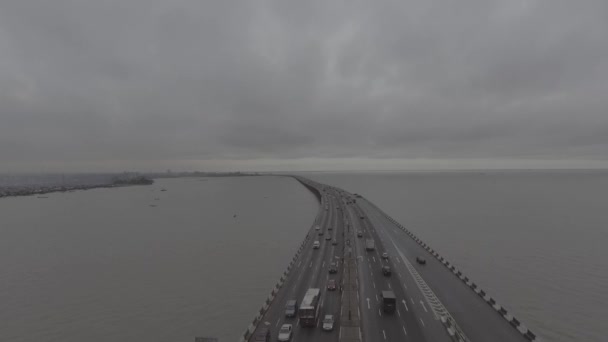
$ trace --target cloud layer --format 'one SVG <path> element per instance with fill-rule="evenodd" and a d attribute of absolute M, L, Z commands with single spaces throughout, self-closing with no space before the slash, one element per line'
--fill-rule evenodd
<path fill-rule="evenodd" d="M 301 160 L 410 159 L 565 159 L 608 160 L 608 2 L 555 0 L 519 1 L 324 1 L 70 0 L 12 0 L 0 2 L 0 165 L 82 164 L 127 161 L 162 167 L 165 161 L 212 161 L 221 168 L 221 160 Z"/>

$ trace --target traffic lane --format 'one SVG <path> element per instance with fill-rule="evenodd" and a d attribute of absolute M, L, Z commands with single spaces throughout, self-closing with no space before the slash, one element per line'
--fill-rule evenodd
<path fill-rule="evenodd" d="M 368 233 L 368 238 L 373 238 L 376 242 L 376 247 L 374 251 L 367 252 L 370 263 L 370 267 L 374 271 L 374 283 L 381 284 L 382 288 L 378 290 L 378 297 L 381 290 L 389 290 L 393 291 L 396 297 L 398 306 L 395 314 L 398 318 L 391 317 L 392 315 L 385 314 L 380 326 L 382 330 L 382 338 L 387 338 L 390 340 L 403 338 L 407 337 L 417 341 L 442 341 L 448 334 L 435 334 L 426 330 L 438 328 L 433 324 L 427 327 L 425 322 L 429 322 L 433 318 L 426 315 L 416 307 L 413 297 L 408 295 L 402 285 L 402 274 L 395 272 L 389 277 L 384 276 L 381 270 L 382 265 L 389 265 L 394 271 L 395 268 L 391 261 L 393 259 L 384 260 L 381 256 L 381 252 L 387 249 L 376 234 L 372 224 L 367 220 L 362 220 L 361 224 Z M 408 298 L 413 302 L 410 306 L 407 302 Z M 439 329 L 444 330 L 443 325 Z M 384 314 L 380 311 L 379 315 Z"/>
<path fill-rule="evenodd" d="M 302 290 L 302 297 L 308 288 L 320 288 L 319 313 L 316 327 L 301 327 L 298 321 L 294 329 L 294 340 L 311 341 L 334 341 L 339 338 L 335 333 L 322 331 L 321 327 L 321 323 L 323 315 L 326 311 L 335 311 L 339 310 L 339 301 L 332 298 L 327 292 L 328 269 L 331 259 L 334 258 L 336 252 L 335 247 L 331 245 L 329 241 L 323 239 L 319 255 L 319 260 L 313 262 L 314 266 L 308 283 L 302 282 L 306 284 Z M 333 212 L 330 212 L 330 215 L 335 216 Z"/>
<path fill-rule="evenodd" d="M 386 240 L 379 236 L 374 228 L 370 227 L 368 229 L 377 242 L 383 246 L 389 255 L 389 260 L 394 261 L 392 264 L 393 275 L 397 275 L 399 282 L 396 286 L 403 289 L 403 296 L 401 300 L 404 306 L 411 315 L 406 316 L 407 325 L 405 326 L 415 329 L 429 341 L 451 341 L 445 328 L 441 322 L 434 314 L 421 291 L 405 265 L 404 261 L 400 261 L 400 255 L 395 248 L 391 241 L 382 242 Z M 414 320 L 409 319 L 414 317 Z"/>
<path fill-rule="evenodd" d="M 397 311 L 393 314 L 387 314 L 382 311 L 382 306 L 380 294 L 382 290 L 391 290 L 390 278 L 386 278 L 382 275 L 381 270 L 382 261 L 375 251 L 365 251 L 364 238 L 359 238 L 356 242 L 358 253 L 360 280 L 360 298 L 362 314 L 362 325 L 365 336 L 367 340 L 376 341 L 390 341 L 401 340 L 405 338 L 410 337 L 420 341 L 424 341 L 416 326 L 409 327 L 407 322 L 402 320 L 400 311 Z M 356 221 L 355 228 L 367 232 L 369 228 L 364 228 L 364 222 Z M 395 290 L 396 294 L 399 298 L 402 296 L 398 289 Z M 365 236 L 369 239 L 370 235 Z"/>
<path fill-rule="evenodd" d="M 379 218 L 383 219 L 382 229 L 394 238 L 407 258 L 411 260 L 414 267 L 454 318 L 459 326 L 471 340 L 516 341 L 525 341 L 527 340 L 478 295 L 433 256 L 395 225 L 378 213 Z M 420 265 L 415 262 L 416 256 L 423 256 L 428 264 Z M 376 211 L 373 207 L 369 209 Z"/>
<path fill-rule="evenodd" d="M 291 318 L 285 317 L 285 307 L 287 300 L 294 299 L 300 301 L 307 289 L 302 284 L 302 278 L 306 279 L 311 276 L 312 269 L 306 266 L 310 261 L 311 265 L 315 256 L 312 246 L 314 239 L 315 230 L 312 226 L 309 232 L 308 241 L 304 244 L 304 248 L 301 254 L 295 262 L 293 267 L 283 285 L 279 290 L 270 306 L 261 321 L 258 327 L 268 325 L 271 329 L 272 336 L 276 336 L 281 325 L 285 323 L 294 324 L 294 329 L 298 326 L 297 318 Z M 321 223 L 324 224 L 328 218 L 328 213 L 322 213 Z"/>
<path fill-rule="evenodd" d="M 369 264 L 361 239 L 355 239 L 354 244 L 353 244 L 356 257 L 358 289 L 359 309 L 361 324 L 361 328 L 364 341 L 376 341 L 379 336 L 377 335 L 380 329 L 376 311 L 373 307 L 371 301 L 375 294 L 373 279 L 369 270 Z"/>

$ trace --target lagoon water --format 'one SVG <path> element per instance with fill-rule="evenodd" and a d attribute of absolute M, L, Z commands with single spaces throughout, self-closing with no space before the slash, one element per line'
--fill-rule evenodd
<path fill-rule="evenodd" d="M 160 179 L 153 185 L 48 194 L 46 200 L 33 196 L 0 199 L 0 342 L 62 341 L 153 341 L 192 342 L 195 336 L 216 336 L 222 341 L 235 341 L 246 328 L 284 270 L 311 225 L 318 208 L 316 198 L 293 179 L 282 177 L 238 177 L 232 178 L 202 178 Z"/>
<path fill-rule="evenodd" d="M 237 341 L 280 276 L 313 222 L 319 206 L 312 194 L 290 177 L 255 177 L 159 179 L 154 185 L 48 194 L 44 200 L 34 196 L 0 199 L 0 341 L 155 341 L 192 342 L 194 336 L 216 336 L 222 341 Z M 608 173 L 580 171 L 495 171 L 491 172 L 305 173 L 307 177 L 364 195 L 444 255 L 547 341 L 604 341 L 608 333 L 608 308 Z"/>

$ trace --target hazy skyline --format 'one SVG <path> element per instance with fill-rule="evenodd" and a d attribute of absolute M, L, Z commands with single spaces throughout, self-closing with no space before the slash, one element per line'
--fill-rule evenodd
<path fill-rule="evenodd" d="M 296 1 L 82 0 L 11 0 L 0 2 L 0 171 L 120 171 L 124 169 L 282 170 L 525 167 L 608 167 L 608 1 L 467 1 L 449 2 L 411 1 L 389 2 Z"/>

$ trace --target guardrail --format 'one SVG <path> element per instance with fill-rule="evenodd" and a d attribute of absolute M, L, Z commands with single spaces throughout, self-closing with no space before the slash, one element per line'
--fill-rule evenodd
<path fill-rule="evenodd" d="M 538 337 L 517 319 L 476 284 L 442 256 L 419 238 L 412 232 L 403 226 L 383 211 L 370 201 L 366 199 L 364 200 L 387 219 L 402 230 L 422 247 L 451 271 L 457 277 L 462 281 L 473 291 L 478 295 L 483 298 L 485 302 L 489 305 L 512 326 L 518 330 L 528 341 L 540 342 L 542 340 Z M 444 325 L 454 340 L 459 342 L 466 341 L 458 332 L 457 325 L 447 317 Z M 454 335 L 450 333 L 451 329 L 454 331 Z"/>

